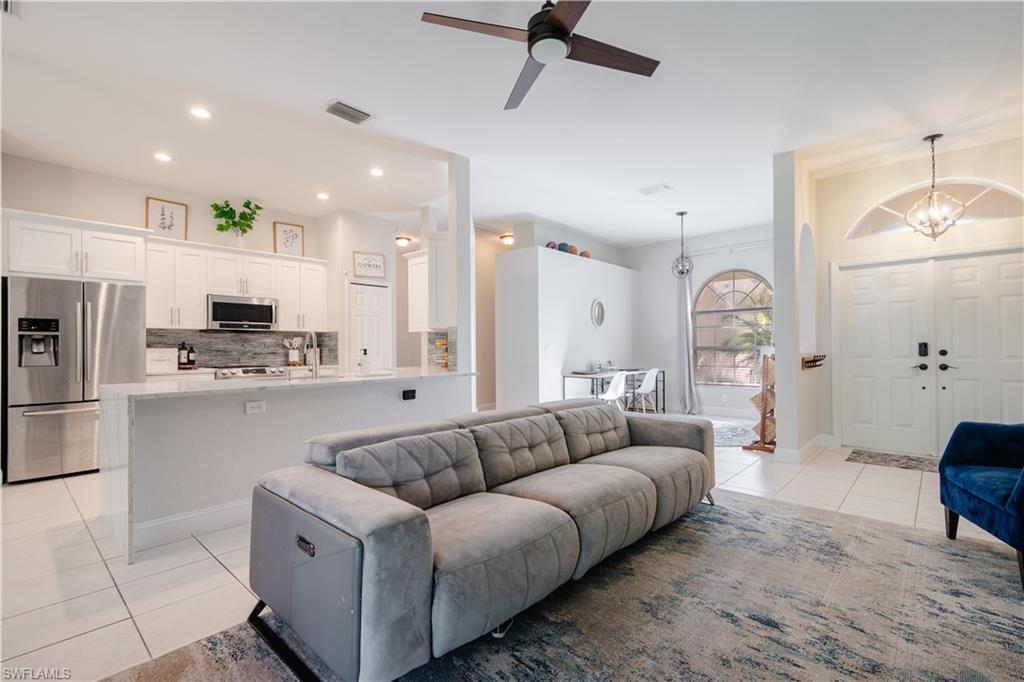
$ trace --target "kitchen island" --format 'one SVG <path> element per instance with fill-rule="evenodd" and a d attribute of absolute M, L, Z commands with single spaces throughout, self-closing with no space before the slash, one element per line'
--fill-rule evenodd
<path fill-rule="evenodd" d="M 101 510 L 126 561 L 131 564 L 136 550 L 248 521 L 252 488 L 264 473 L 303 462 L 303 443 L 310 437 L 324 433 L 446 417 L 471 411 L 472 374 L 416 368 L 371 375 L 348 375 L 313 379 L 179 380 L 102 386 L 100 392 L 100 454 Z"/>

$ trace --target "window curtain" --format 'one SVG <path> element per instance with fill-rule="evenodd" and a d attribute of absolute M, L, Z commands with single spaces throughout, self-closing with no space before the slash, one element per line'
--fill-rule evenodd
<path fill-rule="evenodd" d="M 682 414 L 697 414 L 699 410 L 695 380 L 694 353 L 693 306 L 691 275 L 687 275 L 679 281 L 680 303 L 679 345 L 680 359 L 680 401 Z"/>

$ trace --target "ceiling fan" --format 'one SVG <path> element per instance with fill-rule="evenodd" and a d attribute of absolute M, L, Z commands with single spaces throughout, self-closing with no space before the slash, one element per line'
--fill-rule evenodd
<path fill-rule="evenodd" d="M 650 77 L 660 62 L 572 32 L 590 3 L 586 1 L 563 0 L 553 3 L 547 0 L 541 10 L 530 18 L 527 30 L 429 13 L 423 13 L 421 21 L 527 43 L 528 47 L 527 61 L 505 105 L 504 110 L 517 108 L 543 69 L 545 65 L 563 59 L 567 59 Z"/>

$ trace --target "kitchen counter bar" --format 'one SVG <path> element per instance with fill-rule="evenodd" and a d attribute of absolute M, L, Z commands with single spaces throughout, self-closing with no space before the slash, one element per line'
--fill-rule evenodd
<path fill-rule="evenodd" d="M 252 488 L 263 475 L 277 469 L 303 463 L 303 442 L 319 434 L 441 418 L 472 411 L 472 374 L 416 368 L 402 368 L 386 375 L 361 375 L 307 379 L 178 380 L 102 386 L 100 392 L 100 453 L 101 509 L 126 562 L 133 562 L 137 550 L 249 521 Z"/>

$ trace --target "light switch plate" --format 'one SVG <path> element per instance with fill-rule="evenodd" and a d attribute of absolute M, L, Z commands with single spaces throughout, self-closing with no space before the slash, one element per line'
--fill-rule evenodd
<path fill-rule="evenodd" d="M 267 406 L 266 401 L 245 401 L 245 414 L 248 415 L 265 414 L 267 411 Z"/>

